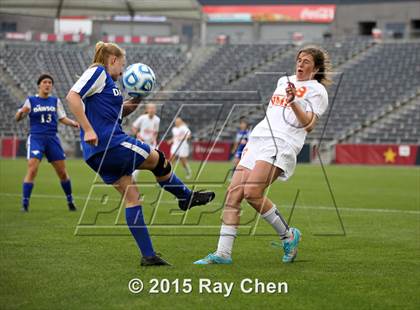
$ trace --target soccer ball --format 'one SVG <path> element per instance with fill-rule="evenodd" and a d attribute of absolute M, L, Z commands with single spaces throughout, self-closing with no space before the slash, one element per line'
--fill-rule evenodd
<path fill-rule="evenodd" d="M 139 97 L 144 98 L 148 96 L 152 91 L 154 87 L 156 80 L 155 75 L 152 69 L 147 65 L 140 63 L 136 63 L 127 67 L 123 74 L 123 86 L 127 91 L 129 96 L 134 97 Z"/>

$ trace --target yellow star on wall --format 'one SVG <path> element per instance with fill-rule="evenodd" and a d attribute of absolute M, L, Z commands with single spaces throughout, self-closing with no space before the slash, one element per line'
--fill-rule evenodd
<path fill-rule="evenodd" d="M 396 155 L 397 157 L 397 153 L 394 152 L 391 147 L 389 147 L 386 152 L 383 153 L 385 161 L 385 163 L 394 163 L 395 161 Z"/>

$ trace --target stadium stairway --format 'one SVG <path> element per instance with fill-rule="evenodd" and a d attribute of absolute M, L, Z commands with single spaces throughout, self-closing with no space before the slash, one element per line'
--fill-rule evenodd
<path fill-rule="evenodd" d="M 203 47 L 192 47 L 189 52 L 191 56 L 189 61 L 183 69 L 178 75 L 167 84 L 164 90 L 167 91 L 171 91 L 179 89 L 183 85 L 194 75 L 202 64 L 212 57 L 217 50 L 217 46 L 209 46 Z"/>
<path fill-rule="evenodd" d="M 348 123 L 336 136 L 335 143 L 360 140 L 359 133 L 383 118 L 393 114 L 398 114 L 401 107 L 415 99 L 418 95 L 420 84 L 420 69 L 417 64 L 420 58 L 417 52 L 420 47 L 420 40 L 411 42 L 387 42 L 376 45 L 359 58 L 356 63 L 343 67 L 343 84 L 338 95 L 338 106 L 334 108 L 336 114 L 345 114 L 343 120 Z M 373 143 L 396 143 L 401 140 L 396 134 L 391 138 L 373 139 L 371 134 L 369 141 Z M 353 82 L 361 73 L 364 77 L 359 81 Z M 381 61 L 382 68 L 377 66 L 377 61 Z M 337 123 L 337 119 L 333 119 L 333 123 Z"/>
<path fill-rule="evenodd" d="M 13 79 L 7 71 L 5 70 L 0 66 L 0 82 L 7 88 L 9 92 L 16 100 L 16 102 L 23 102 L 23 101 L 27 95 L 26 94 L 22 89 L 18 87 Z"/>
<path fill-rule="evenodd" d="M 380 143 L 384 144 L 388 143 L 409 144 L 420 144 L 420 85 L 416 93 L 399 101 L 397 101 L 395 105 L 389 107 L 380 114 L 376 115 L 370 119 L 366 120 L 361 129 L 346 139 L 345 142 L 352 143 Z"/>
<path fill-rule="evenodd" d="M 271 69 L 276 63 L 283 62 L 283 60 L 288 60 L 294 57 L 295 53 L 295 49 L 291 48 L 282 53 L 280 53 L 259 67 L 252 71 L 246 73 L 246 74 L 239 76 L 235 79 L 230 81 L 228 87 L 238 91 L 243 90 L 252 90 L 249 86 L 250 84 L 255 86 L 263 103 L 257 102 L 255 106 L 250 104 L 248 107 L 242 107 L 238 108 L 232 112 L 229 123 L 227 123 L 225 128 L 218 126 L 216 127 L 215 132 L 220 135 L 220 140 L 230 140 L 235 134 L 239 123 L 239 119 L 243 116 L 247 116 L 248 120 L 251 124 L 256 124 L 263 117 L 265 112 L 267 92 L 258 82 L 258 76 L 260 72 L 272 72 Z M 208 138 L 208 133 L 214 131 L 214 124 L 211 124 L 197 131 L 196 138 L 200 140 Z M 249 82 L 257 79 L 257 83 Z"/>

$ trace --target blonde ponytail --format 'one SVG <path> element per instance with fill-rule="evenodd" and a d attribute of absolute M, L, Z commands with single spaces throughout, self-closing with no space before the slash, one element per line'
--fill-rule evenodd
<path fill-rule="evenodd" d="M 100 41 L 96 43 L 95 48 L 95 53 L 92 65 L 89 67 L 93 67 L 101 65 L 102 66 L 106 66 L 107 64 L 108 58 L 111 56 L 121 57 L 125 56 L 125 51 L 116 44 L 114 43 L 106 43 L 102 41 Z"/>

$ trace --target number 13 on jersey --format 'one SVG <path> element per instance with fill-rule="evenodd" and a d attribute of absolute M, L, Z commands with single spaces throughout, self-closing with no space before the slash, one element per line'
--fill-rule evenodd
<path fill-rule="evenodd" d="M 52 120 L 52 114 L 48 113 L 49 114 L 41 114 L 41 123 L 50 123 Z"/>

